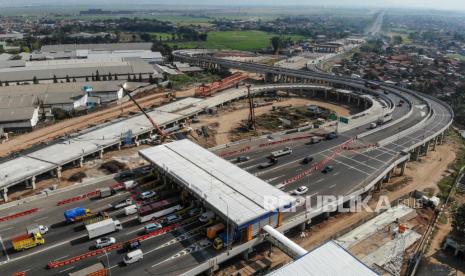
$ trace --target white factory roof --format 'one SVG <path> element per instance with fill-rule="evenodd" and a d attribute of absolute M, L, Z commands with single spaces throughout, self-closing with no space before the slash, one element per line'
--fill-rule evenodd
<path fill-rule="evenodd" d="M 337 275 L 354 276 L 370 276 L 379 275 L 372 270 L 340 246 L 332 241 L 330 241 L 313 250 L 293 262 L 286 265 L 277 270 L 270 273 L 267 275 L 274 276 L 313 276 Z"/>
<path fill-rule="evenodd" d="M 285 193 L 242 169 L 219 157 L 213 153 L 188 140 L 185 139 L 139 151 L 140 155 L 161 169 L 167 171 L 169 175 L 176 179 L 178 183 L 185 186 L 198 197 L 203 199 L 209 207 L 213 208 L 220 216 L 227 218 L 237 226 L 241 227 L 278 209 L 295 203 L 295 198 Z M 277 202 L 268 204 L 267 197 L 273 197 Z"/>

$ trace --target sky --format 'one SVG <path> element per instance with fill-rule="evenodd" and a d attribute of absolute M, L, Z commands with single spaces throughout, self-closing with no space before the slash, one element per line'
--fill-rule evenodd
<path fill-rule="evenodd" d="M 281 6 L 302 5 L 356 7 L 368 6 L 373 7 L 410 8 L 458 10 L 465 11 L 465 0 L 327 0 L 323 1 L 319 0 L 236 0 L 177 0 L 173 1 L 167 0 L 138 0 L 136 4 L 150 4 L 154 5 L 161 4 L 165 6 L 170 4 L 177 5 L 186 5 L 193 6 L 198 5 L 231 6 L 250 5 L 259 6 L 257 5 L 272 6 L 277 5 Z M 0 5 L 5 7 L 14 7 L 32 5 L 54 5 L 93 6 L 100 5 L 104 6 L 117 5 L 127 5 L 128 0 L 0 0 Z"/>

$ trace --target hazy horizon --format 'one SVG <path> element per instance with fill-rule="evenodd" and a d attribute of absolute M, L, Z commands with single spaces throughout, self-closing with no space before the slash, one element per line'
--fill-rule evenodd
<path fill-rule="evenodd" d="M 408 8 L 425 9 L 448 10 L 456 10 L 465 11 L 465 0 L 445 0 L 441 1 L 433 0 L 381 0 L 377 1 L 371 0 L 327 0 L 323 3 L 315 0 L 289 0 L 285 1 L 273 0 L 238 0 L 234 1 L 216 0 L 179 0 L 172 4 L 159 0 L 139 0 L 137 4 L 133 3 L 129 4 L 126 0 L 62 0 L 15 0 L 14 2 L 10 0 L 0 0 L 0 6 L 13 8 L 29 6 L 52 6 L 108 7 L 115 6 L 129 8 L 136 6 L 148 5 L 155 6 L 174 6 L 178 7 L 183 5 L 187 7 L 204 6 L 273 6 L 312 6 L 331 7 L 335 6 L 344 7 L 355 7 L 359 8 L 363 7 L 378 8 Z"/>

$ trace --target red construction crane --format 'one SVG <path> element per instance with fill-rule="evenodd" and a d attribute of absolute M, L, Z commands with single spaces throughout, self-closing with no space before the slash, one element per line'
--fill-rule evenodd
<path fill-rule="evenodd" d="M 204 97 L 211 96 L 215 93 L 222 90 L 232 87 L 237 84 L 241 81 L 247 78 L 247 75 L 244 74 L 239 72 L 237 72 L 232 75 L 228 77 L 218 81 L 216 81 L 210 84 L 206 85 L 202 85 L 196 88 L 195 92 L 195 96 L 198 97 Z"/>

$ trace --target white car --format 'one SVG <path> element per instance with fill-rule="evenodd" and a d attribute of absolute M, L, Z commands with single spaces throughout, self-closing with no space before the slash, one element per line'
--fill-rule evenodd
<path fill-rule="evenodd" d="M 116 239 L 113 237 L 103 237 L 96 240 L 95 248 L 101 248 L 106 247 L 112 245 L 116 243 Z"/>
<path fill-rule="evenodd" d="M 300 186 L 300 187 L 293 191 L 292 194 L 297 195 L 301 195 L 307 193 L 308 189 L 306 186 Z"/>
<path fill-rule="evenodd" d="M 146 192 L 142 192 L 139 196 L 140 199 L 148 199 L 153 197 L 157 194 L 153 191 L 144 191 Z"/>

